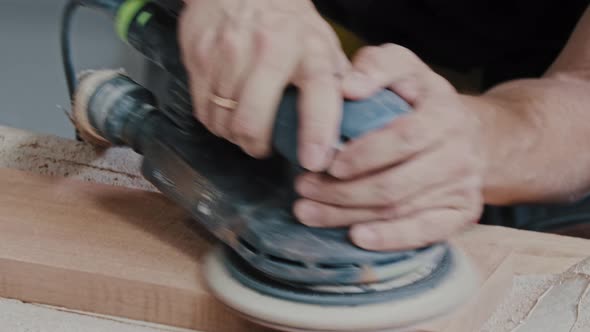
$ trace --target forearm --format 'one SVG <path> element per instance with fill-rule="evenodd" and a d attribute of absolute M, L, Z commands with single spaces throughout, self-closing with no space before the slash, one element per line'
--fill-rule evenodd
<path fill-rule="evenodd" d="M 478 97 L 464 96 L 464 100 L 475 113 L 483 140 L 483 151 L 487 165 L 484 182 L 484 195 L 486 203 L 500 205 L 527 202 L 554 201 L 569 201 L 576 200 L 590 190 L 590 81 L 579 78 L 549 78 L 514 81 L 500 85 Z"/>

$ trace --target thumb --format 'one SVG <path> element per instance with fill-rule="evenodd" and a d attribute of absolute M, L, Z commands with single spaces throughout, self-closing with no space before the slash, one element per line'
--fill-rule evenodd
<path fill-rule="evenodd" d="M 376 93 L 387 83 L 387 79 L 385 75 L 383 66 L 378 63 L 377 58 L 382 57 L 380 47 L 370 46 L 362 48 L 358 51 L 352 60 L 352 65 L 345 74 L 342 81 L 342 92 L 344 97 L 355 100 L 367 98 Z"/>
<path fill-rule="evenodd" d="M 428 67 L 415 55 L 410 51 L 398 45 L 390 44 L 386 44 L 381 46 L 371 46 L 360 49 L 353 59 L 351 70 L 345 75 L 342 85 L 342 91 L 345 98 L 354 99 L 363 99 L 371 96 L 384 88 L 389 88 L 411 103 L 417 96 L 419 87 L 421 86 L 428 71 Z"/>

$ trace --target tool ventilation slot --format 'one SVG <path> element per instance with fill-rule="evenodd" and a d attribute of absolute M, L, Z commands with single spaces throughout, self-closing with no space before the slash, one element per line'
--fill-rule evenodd
<path fill-rule="evenodd" d="M 357 264 L 349 263 L 320 263 L 316 265 L 316 266 L 321 269 L 335 270 L 342 269 L 353 269 L 351 268 L 357 269 L 361 267 Z"/>
<path fill-rule="evenodd" d="M 391 265 L 401 261 L 406 260 L 409 258 L 405 256 L 401 256 L 403 257 L 398 257 L 394 258 L 379 260 L 374 262 L 373 265 L 378 266 L 380 266 Z"/>
<path fill-rule="evenodd" d="M 268 259 L 274 262 L 282 264 L 300 267 L 305 267 L 305 265 L 303 263 L 303 262 L 292 260 L 272 255 L 265 255 Z"/>
<path fill-rule="evenodd" d="M 259 253 L 259 251 L 251 244 L 247 241 L 241 237 L 239 237 L 238 241 L 242 246 L 254 254 L 258 255 Z"/>
<path fill-rule="evenodd" d="M 271 261 L 279 264 L 292 266 L 297 267 L 305 267 L 305 264 L 303 262 L 292 260 L 277 256 L 262 253 L 253 245 L 243 238 L 239 236 L 238 240 L 242 247 L 254 254 L 262 257 Z"/>

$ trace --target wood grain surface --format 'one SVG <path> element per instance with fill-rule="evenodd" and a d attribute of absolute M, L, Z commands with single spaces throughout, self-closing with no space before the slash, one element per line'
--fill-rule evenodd
<path fill-rule="evenodd" d="M 0 169 L 0 280 L 0 296 L 72 309 L 122 317 L 210 332 L 269 331 L 244 321 L 226 309 L 209 294 L 200 277 L 200 259 L 212 246 L 185 213 L 158 193 L 136 189 L 92 183 L 62 177 L 41 175 L 12 169 Z M 590 240 L 476 225 L 452 241 L 467 251 L 481 275 L 481 286 L 470 303 L 448 317 L 420 326 L 423 331 L 474 332 L 485 322 L 509 291 L 512 278 L 516 274 L 560 273 L 590 253 Z"/>

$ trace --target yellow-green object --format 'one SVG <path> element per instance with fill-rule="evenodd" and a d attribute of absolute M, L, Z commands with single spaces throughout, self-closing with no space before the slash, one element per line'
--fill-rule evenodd
<path fill-rule="evenodd" d="M 136 20 L 141 26 L 145 26 L 145 25 L 150 19 L 153 15 L 154 14 L 145 11 L 143 12 L 142 12 L 138 15 Z"/>
<path fill-rule="evenodd" d="M 147 0 L 128 0 L 122 4 L 118 10 L 115 22 L 117 34 L 118 34 L 119 38 L 126 42 L 127 42 L 127 34 L 130 26 L 134 18 L 137 14 L 149 1 Z M 150 17 L 144 18 L 144 24 Z"/>

